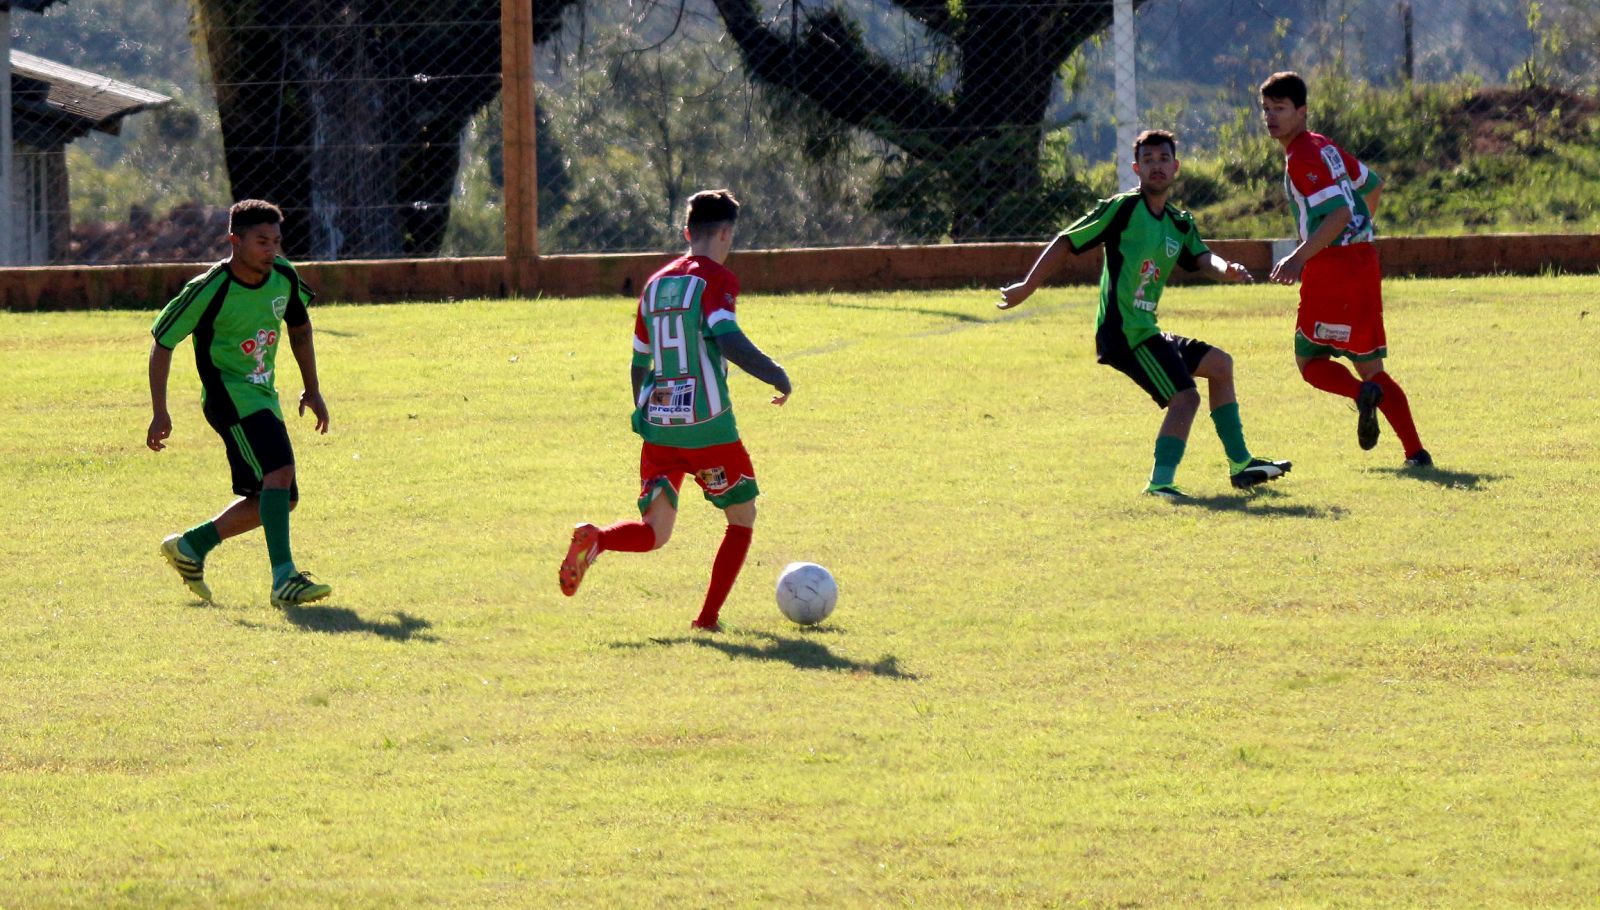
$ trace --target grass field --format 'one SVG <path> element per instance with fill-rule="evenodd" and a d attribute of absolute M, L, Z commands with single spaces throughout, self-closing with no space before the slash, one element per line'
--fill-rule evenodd
<path fill-rule="evenodd" d="M 1600 532 L 1594 526 L 1600 278 L 1393 281 L 1387 284 L 1391 361 L 1440 470 L 1406 473 L 1391 433 L 1369 454 L 1356 449 L 1353 410 L 1297 380 L 1290 353 L 1292 290 L 1175 287 L 1164 300 L 1163 324 L 1234 353 L 1247 434 L 1256 453 L 1294 460 L 1294 473 L 1253 496 L 1232 492 L 1209 420 L 1198 419 L 1179 481 L 1200 498 L 1182 507 L 1140 496 L 1160 415 L 1130 382 L 1092 362 L 1092 290 L 1058 287 L 1003 315 L 984 293 L 746 297 L 740 323 L 795 376 L 794 399 L 778 410 L 748 376 L 731 383 L 764 492 L 752 553 L 715 637 L 688 634 L 722 526 L 691 490 L 670 547 L 650 555 L 607 554 L 571 601 L 554 578 L 572 523 L 632 515 L 638 450 L 627 423 L 630 300 L 326 307 L 314 311 L 332 434 L 292 417 L 304 502 L 293 518 L 297 560 L 336 587 L 329 602 L 284 612 L 270 607 L 260 532 L 223 544 L 207 565 L 217 604 L 197 604 L 155 553 L 160 537 L 209 515 L 229 498 L 220 444 L 201 419 L 188 344 L 176 356 L 170 449 L 145 451 L 147 313 L 0 315 L 6 396 L 0 402 L 0 656 L 0 907 L 796 906 L 1129 907 L 1593 906 L 1599 891 Z M 831 566 L 843 592 L 832 620 L 806 631 L 780 617 L 770 591 L 779 567 L 799 558 Z M 300 389 L 287 353 L 278 384 L 287 400 Z"/>

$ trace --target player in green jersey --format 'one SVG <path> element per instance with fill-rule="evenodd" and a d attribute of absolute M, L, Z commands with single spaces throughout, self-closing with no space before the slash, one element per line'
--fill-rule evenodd
<path fill-rule="evenodd" d="M 770 402 L 782 406 L 793 388 L 785 371 L 746 337 L 735 319 L 740 284 L 736 275 L 723 264 L 732 247 L 740 203 L 725 189 L 695 193 L 688 202 L 685 232 L 690 251 L 657 271 L 646 283 L 635 315 L 631 375 L 635 404 L 631 425 L 641 438 L 639 521 L 621 521 L 603 528 L 587 523 L 577 525 L 557 575 L 563 595 L 574 595 L 588 569 L 604 551 L 650 552 L 667 544 L 678 512 L 678 491 L 686 475 L 692 475 L 708 501 L 723 511 L 728 522 L 699 615 L 690 624 L 698 630 L 718 631 L 720 610 L 740 571 L 752 539 L 758 489 L 755 470 L 736 428 L 727 383 L 727 360 L 778 391 Z"/>
<path fill-rule="evenodd" d="M 1002 289 L 998 308 L 1008 309 L 1025 301 L 1068 257 L 1101 245 L 1106 247 L 1095 333 L 1098 361 L 1124 372 L 1167 411 L 1156 440 L 1154 466 L 1145 492 L 1173 500 L 1187 497 L 1174 483 L 1200 399 L 1193 376 L 1208 380 L 1210 413 L 1230 464 L 1230 481 L 1235 488 L 1246 489 L 1288 473 L 1292 463 L 1253 457 L 1245 441 L 1234 387 L 1232 358 L 1225 351 L 1201 341 L 1160 331 L 1155 312 L 1174 264 L 1189 271 L 1202 270 L 1221 281 L 1246 282 L 1253 280 L 1245 266 L 1221 258 L 1207 249 L 1190 214 L 1167 202 L 1180 168 L 1174 134 L 1156 129 L 1142 133 L 1135 139 L 1133 169 L 1140 179 L 1140 188 L 1109 198 L 1057 236 L 1041 254 L 1024 280 Z"/>
<path fill-rule="evenodd" d="M 327 433 L 330 418 L 319 388 L 310 319 L 305 307 L 315 294 L 301 283 L 295 268 L 280 255 L 282 212 L 263 200 L 243 200 L 230 208 L 229 236 L 231 256 L 194 279 L 161 312 L 152 327 L 153 342 L 149 354 L 149 378 L 153 416 L 147 432 L 147 447 L 161 452 L 173 428 L 166 400 L 173 347 L 192 334 L 205 418 L 223 440 L 237 498 L 212 519 L 161 541 L 160 552 L 195 594 L 208 602 L 213 597 L 204 577 L 204 559 L 221 541 L 262 526 L 272 569 L 271 602 L 278 607 L 294 606 L 326 598 L 332 589 L 296 568 L 290 548 L 289 515 L 298 502 L 294 457 L 274 385 L 276 356 L 281 324 L 287 323 L 289 344 L 299 368 L 304 389 L 299 399 L 299 413 L 314 412 L 317 432 Z"/>

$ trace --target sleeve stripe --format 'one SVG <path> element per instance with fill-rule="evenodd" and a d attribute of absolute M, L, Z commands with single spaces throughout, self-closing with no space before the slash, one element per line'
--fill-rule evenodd
<path fill-rule="evenodd" d="M 202 291 L 213 283 L 220 267 L 220 263 L 199 281 L 189 287 L 180 295 L 178 304 L 152 329 L 152 335 L 159 341 L 193 302 L 200 297 Z"/>
<path fill-rule="evenodd" d="M 636 336 L 633 339 L 633 350 L 635 353 L 649 355 L 652 351 L 650 345 Z"/>
<path fill-rule="evenodd" d="M 734 320 L 735 316 L 733 312 L 719 309 L 711 313 L 707 316 L 706 321 L 708 326 L 716 326 L 722 322 Z"/>
<path fill-rule="evenodd" d="M 1325 188 L 1307 197 L 1307 202 L 1308 206 L 1314 209 L 1323 203 L 1343 193 L 1343 189 L 1337 185 Z"/>

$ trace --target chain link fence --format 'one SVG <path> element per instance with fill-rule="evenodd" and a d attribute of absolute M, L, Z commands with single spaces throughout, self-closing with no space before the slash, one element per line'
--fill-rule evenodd
<path fill-rule="evenodd" d="M 1281 237 L 1291 230 L 1281 194 L 1282 153 L 1257 123 L 1255 86 L 1273 70 L 1295 68 L 1311 82 L 1311 127 L 1331 136 L 1389 180 L 1379 227 L 1389 234 L 1600 230 L 1600 115 L 1595 96 L 1600 0 L 611 0 L 547 0 L 535 6 L 540 253 L 654 251 L 678 246 L 683 200 L 701 187 L 730 186 L 745 202 L 740 245 L 767 248 L 1044 239 L 1100 197 L 1131 184 L 1125 141 L 1134 127 L 1177 131 L 1185 170 L 1176 194 L 1215 237 Z M 64 0 L 41 14 L 11 12 L 16 153 L 13 157 L 13 232 L 29 244 L 13 262 L 196 261 L 225 254 L 222 213 L 235 198 L 267 197 L 287 210 L 286 251 L 299 260 L 503 255 L 500 4 L 491 0 L 317 0 L 285 5 L 232 0 Z M 1118 6 L 1132 10 L 1133 42 L 1119 50 L 1112 23 Z M 34 59 L 79 73 L 44 72 Z"/>

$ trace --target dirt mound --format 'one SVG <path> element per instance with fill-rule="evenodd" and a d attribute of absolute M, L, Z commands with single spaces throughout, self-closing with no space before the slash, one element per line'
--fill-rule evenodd
<path fill-rule="evenodd" d="M 227 209 L 190 202 L 175 206 L 164 218 L 154 219 L 147 209 L 137 206 L 132 208 L 126 222 L 84 223 L 72 226 L 65 262 L 85 263 L 206 262 L 224 258 L 229 252 L 227 240 Z"/>
<path fill-rule="evenodd" d="M 1595 99 L 1552 88 L 1491 88 L 1477 91 L 1457 105 L 1450 115 L 1466 139 L 1463 151 L 1470 155 L 1497 155 L 1527 150 L 1543 141 L 1572 141 L 1584 138 L 1590 122 L 1600 111 L 1600 104 Z"/>

